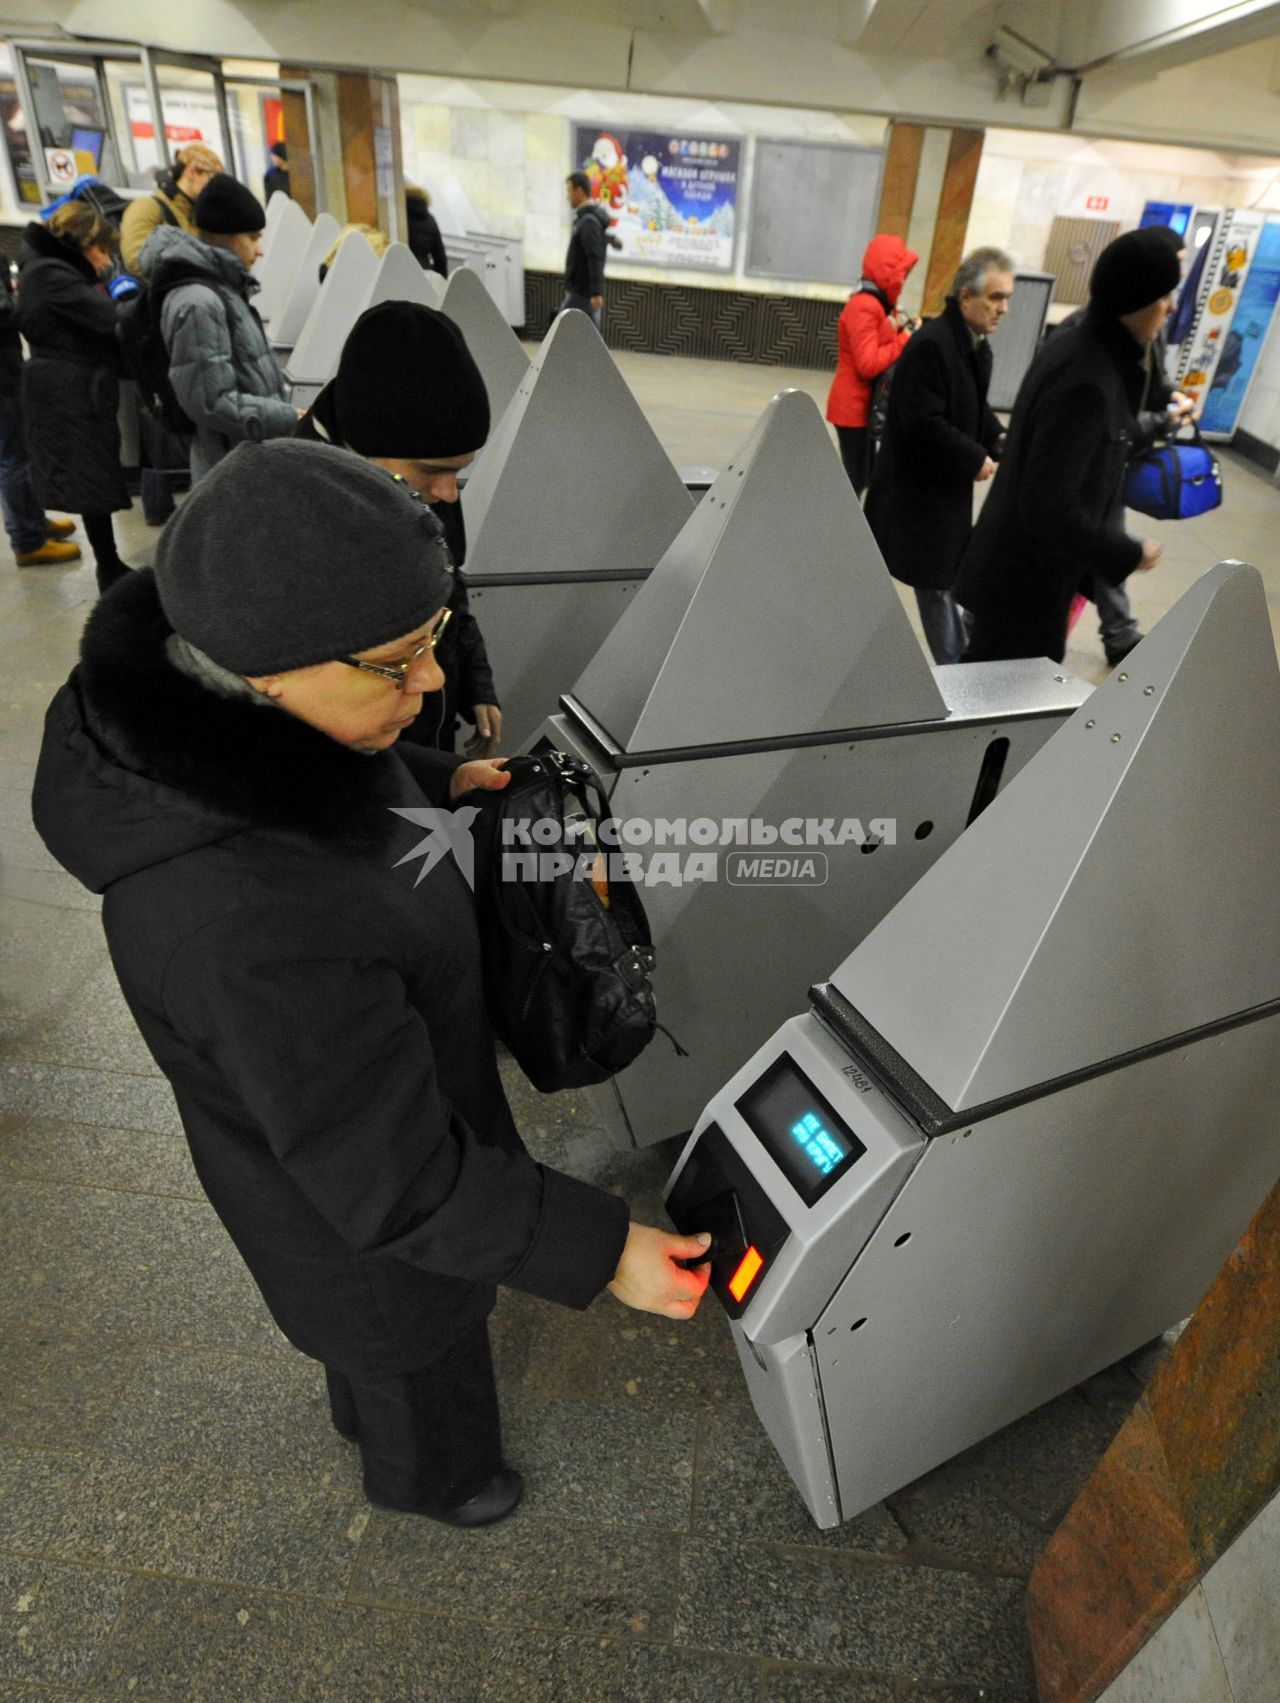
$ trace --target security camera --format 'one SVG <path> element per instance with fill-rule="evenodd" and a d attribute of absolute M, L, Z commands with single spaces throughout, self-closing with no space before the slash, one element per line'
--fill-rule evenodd
<path fill-rule="evenodd" d="M 995 37 L 988 51 L 988 56 L 993 58 L 1003 67 L 1020 76 L 1027 77 L 1042 77 L 1052 72 L 1054 65 L 1053 57 L 1007 26 L 998 26 L 995 32 Z"/>

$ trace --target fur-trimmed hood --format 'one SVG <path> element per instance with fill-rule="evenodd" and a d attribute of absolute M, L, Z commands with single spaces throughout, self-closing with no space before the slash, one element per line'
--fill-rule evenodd
<path fill-rule="evenodd" d="M 99 603 L 85 628 L 80 664 L 49 707 L 33 796 L 34 825 L 57 860 L 95 893 L 135 872 L 253 829 L 276 831 L 352 850 L 370 850 L 388 837 L 396 822 L 388 807 L 417 790 L 399 755 L 393 750 L 371 755 L 352 751 L 276 707 L 222 697 L 178 670 L 164 648 L 170 632 L 150 570 L 133 575 Z"/>
<path fill-rule="evenodd" d="M 45 225 L 33 220 L 25 228 L 19 250 L 19 268 L 21 273 L 42 261 L 55 261 L 69 266 L 91 285 L 98 284 L 98 276 L 92 264 L 79 248 L 58 238 Z"/>

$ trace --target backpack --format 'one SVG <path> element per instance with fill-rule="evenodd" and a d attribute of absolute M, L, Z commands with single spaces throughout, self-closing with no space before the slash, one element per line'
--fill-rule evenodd
<path fill-rule="evenodd" d="M 161 308 L 164 297 L 172 290 L 194 281 L 187 276 L 169 280 L 159 291 L 140 280 L 140 289 L 120 307 L 117 318 L 117 333 L 125 375 L 137 384 L 140 400 L 150 414 L 172 433 L 189 437 L 196 428 L 179 402 L 169 378 L 170 358 L 161 327 Z M 198 280 L 225 300 L 228 293 L 202 275 Z"/>
<path fill-rule="evenodd" d="M 612 821 L 598 778 L 587 765 L 561 752 L 544 751 L 508 760 L 511 781 L 505 790 L 467 793 L 465 803 L 478 807 L 472 833 L 475 856 L 475 896 L 482 950 L 484 990 L 491 1026 L 536 1088 L 545 1093 L 600 1083 L 635 1060 L 652 1038 L 657 1025 L 650 980 L 655 960 L 647 918 L 633 883 L 621 872 L 622 856 L 601 849 L 603 831 Z"/>

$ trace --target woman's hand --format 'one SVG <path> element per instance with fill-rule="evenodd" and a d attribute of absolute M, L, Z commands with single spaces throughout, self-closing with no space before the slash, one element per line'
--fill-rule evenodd
<path fill-rule="evenodd" d="M 688 1319 L 695 1313 L 710 1276 L 709 1263 L 689 1270 L 675 1264 L 675 1260 L 697 1258 L 711 1243 L 709 1232 L 687 1237 L 632 1222 L 617 1270 L 607 1288 L 627 1306 L 676 1319 Z"/>
<path fill-rule="evenodd" d="M 464 748 L 469 757 L 486 758 L 493 756 L 501 742 L 502 712 L 499 706 L 492 704 L 477 704 L 474 708 L 475 733 L 468 738 Z"/>
<path fill-rule="evenodd" d="M 474 790 L 499 790 L 509 785 L 511 777 L 504 767 L 506 758 L 472 760 L 464 763 L 454 770 L 450 780 L 450 796 L 454 801 L 467 792 Z"/>

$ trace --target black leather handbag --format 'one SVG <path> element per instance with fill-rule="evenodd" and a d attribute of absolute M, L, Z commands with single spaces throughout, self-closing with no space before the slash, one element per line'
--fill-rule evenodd
<path fill-rule="evenodd" d="M 608 805 L 596 775 L 586 764 L 562 753 L 547 751 L 508 760 L 512 780 L 506 789 L 465 795 L 481 811 L 471 830 L 475 849 L 475 895 L 482 947 L 485 994 L 491 1025 L 534 1085 L 543 1093 L 597 1084 L 629 1065 L 650 1042 L 657 1026 L 650 978 L 655 962 L 648 922 L 637 890 L 607 846 Z"/>

